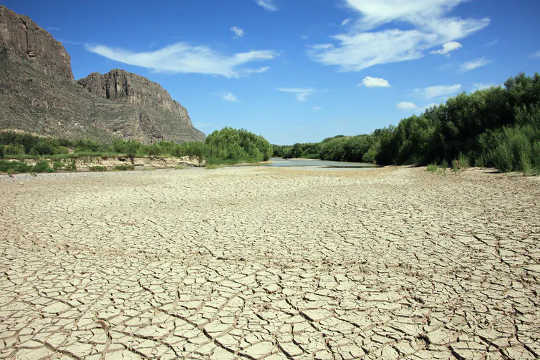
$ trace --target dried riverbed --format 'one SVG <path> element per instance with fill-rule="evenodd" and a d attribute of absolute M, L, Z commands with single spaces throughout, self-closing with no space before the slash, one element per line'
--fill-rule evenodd
<path fill-rule="evenodd" d="M 0 177 L 0 359 L 398 359 L 532 359 L 540 357 L 540 183 L 537 178 L 503 175 L 475 169 L 442 177 L 418 168 L 349 169 L 345 170 L 247 167 L 216 169 L 163 170 L 146 172 L 82 173 Z"/>

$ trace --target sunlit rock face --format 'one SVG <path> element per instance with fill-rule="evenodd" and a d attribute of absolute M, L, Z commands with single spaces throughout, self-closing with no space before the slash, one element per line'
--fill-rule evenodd
<path fill-rule="evenodd" d="M 3 110 L 0 114 L 0 129 L 15 129 L 39 134 L 72 138 L 85 138 L 103 141 L 110 141 L 115 138 L 133 139 L 146 143 L 151 143 L 163 140 L 177 142 L 204 140 L 204 134 L 193 127 L 191 120 L 186 109 L 172 98 L 160 85 L 140 76 L 121 70 L 114 70 L 104 75 L 93 73 L 78 82 L 74 80 L 69 56 L 64 47 L 47 32 L 27 17 L 0 6 L 0 106 Z"/>

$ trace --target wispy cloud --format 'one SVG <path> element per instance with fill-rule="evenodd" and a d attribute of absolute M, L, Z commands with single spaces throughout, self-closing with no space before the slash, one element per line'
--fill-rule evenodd
<path fill-rule="evenodd" d="M 268 11 L 277 11 L 278 9 L 279 8 L 275 5 L 274 0 L 255 0 L 256 3 L 263 8 Z"/>
<path fill-rule="evenodd" d="M 245 33 L 243 29 L 239 27 L 235 26 L 233 26 L 229 29 L 234 33 L 234 37 L 236 38 L 240 38 L 243 37 Z"/>
<path fill-rule="evenodd" d="M 491 61 L 487 59 L 482 57 L 465 63 L 461 65 L 460 70 L 460 71 L 465 72 L 477 69 L 478 68 L 482 67 L 490 63 Z"/>
<path fill-rule="evenodd" d="M 183 73 L 191 73 L 217 75 L 232 78 L 254 73 L 266 71 L 267 67 L 257 69 L 245 68 L 244 65 L 252 62 L 270 60 L 277 57 L 277 53 L 270 50 L 263 50 L 238 53 L 231 55 L 224 55 L 217 52 L 206 46 L 194 46 L 187 43 L 177 43 L 157 50 L 148 52 L 134 52 L 127 50 L 98 45 L 92 46 L 86 45 L 87 50 L 112 60 L 127 64 L 151 69 L 160 72 Z"/>
<path fill-rule="evenodd" d="M 369 88 L 376 87 L 390 87 L 390 85 L 388 81 L 382 78 L 373 77 L 369 76 L 366 76 L 358 86 L 364 86 Z"/>
<path fill-rule="evenodd" d="M 314 111 L 319 111 L 323 108 L 320 106 L 313 106 L 312 109 Z"/>
<path fill-rule="evenodd" d="M 343 26 L 345 26 L 350 23 L 351 19 L 349 18 L 347 18 L 345 19 L 341 22 L 342 27 Z"/>
<path fill-rule="evenodd" d="M 247 69 L 243 70 L 243 73 L 246 74 L 255 74 L 267 72 L 270 68 L 269 66 L 265 66 L 263 67 L 262 67 L 254 69 Z"/>
<path fill-rule="evenodd" d="M 532 58 L 540 58 L 540 50 L 537 51 L 529 56 Z"/>
<path fill-rule="evenodd" d="M 434 54 L 447 55 L 451 52 L 459 49 L 462 48 L 462 44 L 458 42 L 454 41 L 453 41 L 443 44 L 442 48 L 438 50 L 431 51 L 431 54 Z"/>
<path fill-rule="evenodd" d="M 417 0 L 413 1 L 391 0 L 368 1 L 364 0 L 345 0 L 348 6 L 359 14 L 359 18 L 349 32 L 332 36 L 334 42 L 321 47 L 316 44 L 309 49 L 309 54 L 314 60 L 323 64 L 337 66 L 342 71 L 358 71 L 376 65 L 418 59 L 424 56 L 425 51 L 457 40 L 465 37 L 488 26 L 490 20 L 486 18 L 482 19 L 466 19 L 445 16 L 455 7 L 466 0 Z M 377 27 L 387 24 L 394 24 L 398 22 L 407 23 L 414 28 L 405 30 L 394 28 L 376 31 Z"/>
<path fill-rule="evenodd" d="M 310 88 L 279 88 L 278 91 L 286 93 L 290 93 L 295 94 L 297 99 L 299 102 L 303 102 L 307 101 L 308 97 L 312 95 L 315 91 L 314 89 Z"/>
<path fill-rule="evenodd" d="M 237 97 L 237 96 L 230 92 L 228 92 L 222 95 L 222 99 L 229 102 L 237 102 L 239 101 Z"/>
<path fill-rule="evenodd" d="M 417 109 L 418 107 L 417 105 L 411 102 L 403 101 L 404 102 L 400 102 L 395 106 L 399 109 L 403 111 L 408 111 Z"/>
<path fill-rule="evenodd" d="M 462 88 L 462 84 L 457 84 L 453 85 L 440 85 L 432 86 L 421 89 L 415 89 L 415 93 L 419 94 L 427 99 L 431 99 L 439 97 L 448 96 L 458 93 Z"/>

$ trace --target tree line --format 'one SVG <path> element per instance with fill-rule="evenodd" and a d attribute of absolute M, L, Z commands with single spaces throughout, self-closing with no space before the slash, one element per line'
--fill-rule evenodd
<path fill-rule="evenodd" d="M 235 129 L 227 127 L 208 135 L 204 142 L 196 142 L 176 143 L 163 141 L 152 144 L 145 144 L 132 140 L 117 139 L 111 143 L 100 143 L 95 141 L 82 139 L 76 140 L 45 137 L 10 131 L 0 132 L 0 159 L 11 159 L 10 161 L 0 160 L 0 171 L 28 172 L 30 168 L 21 163 L 14 162 L 13 159 L 50 159 L 54 160 L 85 157 L 102 157 L 125 156 L 133 158 L 150 156 L 173 157 L 182 157 L 187 156 L 196 157 L 210 165 L 223 164 L 232 164 L 242 162 L 256 162 L 268 160 L 272 154 L 272 145 L 263 137 L 242 129 Z"/>
<path fill-rule="evenodd" d="M 353 136 L 337 136 L 325 139 L 318 143 L 300 143 L 288 146 L 274 145 L 274 155 L 287 158 L 296 157 L 318 158 L 326 160 L 372 162 L 383 165 L 396 164 L 411 164 L 422 165 L 435 164 L 446 166 L 456 161 L 466 164 L 483 167 L 494 167 L 502 171 L 519 171 L 540 173 L 540 76 L 537 72 L 532 78 L 522 74 L 508 79 L 502 87 L 494 87 L 469 94 L 463 93 L 450 99 L 443 104 L 429 108 L 422 115 L 414 115 L 401 120 L 398 125 L 375 130 L 372 134 Z"/>

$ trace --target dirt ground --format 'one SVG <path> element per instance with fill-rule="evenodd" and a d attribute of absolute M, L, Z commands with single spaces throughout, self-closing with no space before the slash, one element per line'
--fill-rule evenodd
<path fill-rule="evenodd" d="M 424 168 L 402 168 L 329 170 L 248 167 L 209 170 L 199 169 L 122 172 L 0 176 L 0 359 L 472 359 L 532 359 L 540 357 L 540 186 L 538 178 L 498 174 L 476 168 L 445 176 L 428 173 Z"/>

